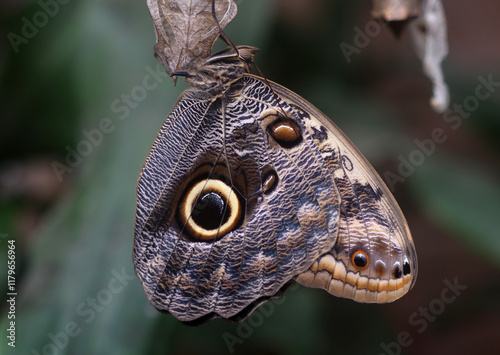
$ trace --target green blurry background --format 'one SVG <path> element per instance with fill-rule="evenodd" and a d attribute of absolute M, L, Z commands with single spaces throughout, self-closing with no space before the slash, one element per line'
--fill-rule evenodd
<path fill-rule="evenodd" d="M 218 320 L 196 327 L 186 327 L 168 315 L 160 314 L 148 303 L 133 270 L 131 253 L 137 175 L 159 128 L 185 86 L 180 80 L 176 88 L 167 76 L 155 74 L 155 89 L 142 90 L 144 77 L 162 71 L 152 52 L 156 37 L 145 1 L 88 0 L 56 1 L 50 12 L 34 1 L 5 1 L 1 3 L 0 96 L 0 287 L 3 297 L 7 292 L 7 240 L 16 240 L 16 349 L 7 346 L 8 303 L 1 302 L 0 354 L 212 354 L 237 353 L 294 354 L 317 353 L 362 354 L 444 354 L 495 353 L 500 345 L 500 143 L 500 90 L 496 90 L 456 129 L 428 107 L 431 90 L 405 32 L 398 41 L 386 27 L 348 64 L 338 46 L 342 42 L 353 44 L 356 26 L 363 30 L 370 17 L 370 1 L 294 1 L 238 0 L 239 14 L 225 31 L 236 44 L 249 44 L 262 48 L 255 60 L 269 79 L 279 82 L 309 100 L 336 122 L 382 174 L 397 171 L 400 159 L 415 154 L 415 140 L 429 139 L 434 128 L 443 128 L 448 136 L 409 176 L 395 186 L 395 194 L 409 222 L 420 258 L 417 286 L 404 298 L 389 305 L 365 305 L 333 297 L 321 290 L 294 288 L 280 301 L 269 303 L 241 326 Z M 451 91 L 451 103 L 460 104 L 475 92 L 479 75 L 500 81 L 500 47 L 498 43 L 500 4 L 492 1 L 444 0 L 449 23 L 450 53 L 444 69 Z M 21 34 L 26 22 L 35 19 L 42 25 L 13 47 L 7 33 Z M 81 149 L 85 157 L 69 157 L 72 167 L 57 178 L 53 162 L 68 165 L 68 152 Z M 452 301 L 448 284 L 462 285 Z M 95 143 L 86 145 L 89 134 Z M 50 13 L 45 24 L 42 13 Z"/>

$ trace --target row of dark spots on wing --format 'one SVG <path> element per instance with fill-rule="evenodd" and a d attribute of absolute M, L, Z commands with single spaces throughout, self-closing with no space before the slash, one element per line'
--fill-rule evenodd
<path fill-rule="evenodd" d="M 378 205 L 382 198 L 383 192 L 379 186 L 374 190 L 370 184 L 363 184 L 355 182 L 352 187 L 357 200 L 355 202 L 352 197 L 344 199 L 346 204 L 355 204 L 359 207 L 358 214 L 354 216 L 360 220 L 369 220 L 373 223 L 388 227 L 388 222 L 385 216 L 381 212 Z M 392 266 L 392 276 L 396 279 L 411 273 L 411 264 L 406 256 L 403 261 L 402 267 L 399 262 L 395 262 Z M 359 213 L 362 205 L 363 207 L 363 216 Z M 392 244 L 389 248 L 399 248 L 393 245 Z M 406 249 L 406 255 L 409 255 L 409 251 Z"/>
<path fill-rule="evenodd" d="M 411 272 L 411 267 L 409 261 L 407 257 L 405 257 L 403 261 L 403 263 L 402 270 L 399 262 L 396 263 L 393 270 L 393 277 L 397 279 L 397 278 L 401 278 L 403 275 L 405 276 L 410 274 Z"/>
<path fill-rule="evenodd" d="M 373 263 L 373 269 L 376 277 L 385 278 L 390 275 L 386 275 L 387 268 L 391 269 L 390 276 L 395 279 L 398 279 L 411 273 L 411 267 L 408 258 L 404 257 L 402 267 L 400 261 L 396 261 L 391 265 L 387 265 L 387 261 L 382 259 L 374 259 L 369 248 L 360 241 L 348 246 L 348 243 L 337 243 L 334 248 L 337 255 L 345 254 L 354 267 L 360 271 L 364 270 Z M 377 247 L 384 249 L 384 250 L 389 249 L 399 250 L 400 249 L 389 241 L 390 245 L 382 246 L 387 243 L 376 237 L 372 242 L 372 248 Z M 400 254 L 399 252 L 394 254 Z"/>

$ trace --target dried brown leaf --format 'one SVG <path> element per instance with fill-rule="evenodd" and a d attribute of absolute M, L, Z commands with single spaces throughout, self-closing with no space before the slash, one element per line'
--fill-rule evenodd
<path fill-rule="evenodd" d="M 211 50 L 219 35 L 219 29 L 212 15 L 212 0 L 147 0 L 148 7 L 154 22 L 157 41 L 155 47 L 155 54 L 165 67 L 169 75 L 178 71 L 189 71 L 210 56 Z M 230 23 L 237 13 L 237 7 L 233 0 L 215 0 L 215 12 L 221 29 Z"/>
<path fill-rule="evenodd" d="M 373 5 L 372 16 L 377 19 L 381 19 L 387 21 L 403 21 L 408 20 L 420 15 L 419 0 L 373 0 Z"/>

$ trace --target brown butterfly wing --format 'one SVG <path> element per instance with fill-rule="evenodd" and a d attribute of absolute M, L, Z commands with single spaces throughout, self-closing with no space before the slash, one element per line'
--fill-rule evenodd
<path fill-rule="evenodd" d="M 285 116 L 268 86 L 262 80 L 249 76 L 244 76 L 230 84 L 229 90 L 219 95 L 211 95 L 199 89 L 191 89 L 184 93 L 162 127 L 145 163 L 138 182 L 134 253 L 135 268 L 149 300 L 157 309 L 170 312 L 181 321 L 192 321 L 211 317 L 242 318 L 264 300 L 274 296 L 295 276 L 307 270 L 317 258 L 332 248 L 338 235 L 339 197 L 335 183 L 313 139 L 284 101 L 279 102 L 291 115 Z M 207 240 L 187 230 L 192 216 L 183 221 L 178 209 L 197 183 L 218 180 L 238 197 L 241 215 L 230 231 Z M 300 139 L 286 142 L 278 130 L 270 132 L 269 127 L 277 123 L 297 122 Z"/>
<path fill-rule="evenodd" d="M 340 215 L 338 240 L 332 249 L 316 261 L 307 272 L 297 277 L 297 281 L 306 286 L 323 288 L 335 296 L 351 298 L 359 302 L 376 303 L 391 302 L 405 294 L 415 283 L 418 269 L 415 247 L 406 221 L 395 199 L 378 174 L 344 133 L 316 108 L 299 96 L 278 84 L 272 83 L 273 88 L 279 97 L 286 101 L 296 114 L 315 142 L 331 175 L 335 180 L 336 187 L 340 197 Z"/>

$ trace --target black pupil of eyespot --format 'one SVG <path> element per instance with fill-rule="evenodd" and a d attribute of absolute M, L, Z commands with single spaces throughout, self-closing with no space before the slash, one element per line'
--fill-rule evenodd
<path fill-rule="evenodd" d="M 396 278 L 400 278 L 402 275 L 401 270 L 399 266 L 396 266 L 394 270 L 394 277 Z"/>
<path fill-rule="evenodd" d="M 411 270 L 410 265 L 408 261 L 405 261 L 403 265 L 403 274 L 406 275 L 410 274 Z"/>
<path fill-rule="evenodd" d="M 230 212 L 228 207 L 224 198 L 215 192 L 208 192 L 200 196 L 194 206 L 193 205 L 192 217 L 195 223 L 201 227 L 208 230 L 216 229 L 226 222 L 228 220 Z"/>
<path fill-rule="evenodd" d="M 364 267 L 366 266 L 368 261 L 367 260 L 366 256 L 362 253 L 358 253 L 354 258 L 354 262 L 357 267 Z"/>

